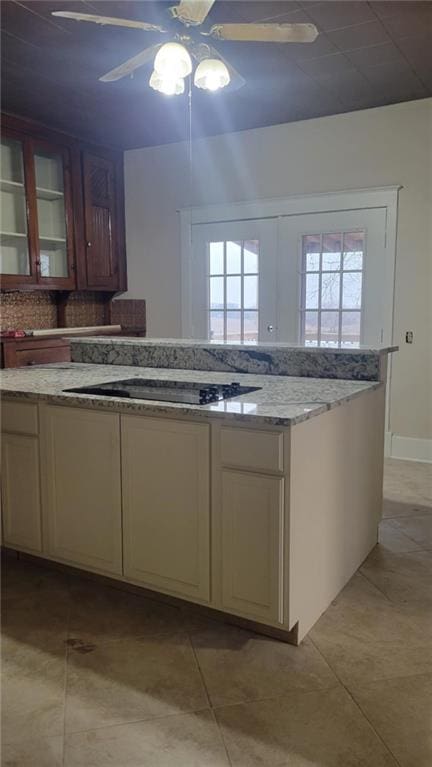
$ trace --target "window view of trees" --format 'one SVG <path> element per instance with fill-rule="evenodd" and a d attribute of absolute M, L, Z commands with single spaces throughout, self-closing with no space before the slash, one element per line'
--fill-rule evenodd
<path fill-rule="evenodd" d="M 301 313 L 302 340 L 306 345 L 325 346 L 359 346 L 361 339 L 361 323 L 364 235 L 363 231 L 351 232 L 307 235 L 303 236 L 302 288 Z"/>
<path fill-rule="evenodd" d="M 259 246 L 258 240 L 247 240 L 245 241 L 226 241 L 209 243 L 209 338 L 215 341 L 223 340 L 235 342 L 241 341 L 258 342 L 258 268 Z"/>

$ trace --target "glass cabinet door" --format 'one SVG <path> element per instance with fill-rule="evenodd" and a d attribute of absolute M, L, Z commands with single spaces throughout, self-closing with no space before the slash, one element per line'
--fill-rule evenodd
<path fill-rule="evenodd" d="M 63 154 L 36 148 L 34 155 L 38 233 L 39 267 L 39 278 L 65 278 L 69 277 L 67 242 L 67 236 L 63 158 Z"/>
<path fill-rule="evenodd" d="M 27 208 L 23 153 L 23 144 L 19 140 L 3 137 L 1 141 L 0 183 L 1 205 L 0 238 L 0 272 L 6 275 L 20 275 L 27 276 L 31 275 L 27 221 Z"/>

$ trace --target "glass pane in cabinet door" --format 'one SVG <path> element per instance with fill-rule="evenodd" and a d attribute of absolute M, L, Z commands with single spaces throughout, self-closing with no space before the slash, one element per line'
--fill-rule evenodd
<path fill-rule="evenodd" d="M 0 183 L 1 216 L 0 225 L 0 272 L 4 274 L 23 275 L 30 275 L 30 268 L 27 231 L 26 201 L 24 175 L 23 150 L 21 142 L 11 139 L 3 138 L 1 142 Z"/>
<path fill-rule="evenodd" d="M 63 169 L 63 159 L 61 155 L 53 153 L 38 151 L 35 155 L 35 169 L 40 259 L 40 273 L 42 277 L 68 277 L 66 230 Z"/>

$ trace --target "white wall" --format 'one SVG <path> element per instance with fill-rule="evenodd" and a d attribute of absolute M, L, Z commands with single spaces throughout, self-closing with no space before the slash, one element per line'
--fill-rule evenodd
<path fill-rule="evenodd" d="M 125 154 L 126 220 L 129 297 L 146 298 L 148 303 L 148 331 L 151 336 L 168 337 L 179 336 L 181 331 L 180 252 L 178 209 L 189 206 L 321 192 L 401 184 L 395 294 L 395 341 L 401 348 L 394 360 L 391 400 L 391 429 L 399 438 L 430 439 L 432 434 L 432 99 L 214 137 L 193 142 L 194 179 L 190 185 L 188 145 L 183 143 L 129 151 Z M 414 345 L 405 345 L 405 330 L 414 331 Z M 419 443 L 419 449 L 429 449 L 430 444 Z"/>

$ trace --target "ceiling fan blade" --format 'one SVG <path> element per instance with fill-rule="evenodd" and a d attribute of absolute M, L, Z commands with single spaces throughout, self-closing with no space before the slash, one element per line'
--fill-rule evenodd
<path fill-rule="evenodd" d="M 149 47 L 139 53 L 111 71 L 99 78 L 100 81 L 105 82 L 110 82 L 118 80 L 134 72 L 138 68 L 144 65 L 153 58 L 161 46 L 161 43 Z"/>
<path fill-rule="evenodd" d="M 131 20 L 114 17 L 108 17 L 96 15 L 79 13 L 64 11 L 54 11 L 51 15 L 58 17 L 70 19 L 77 21 L 82 21 L 91 22 L 102 25 L 110 25 L 130 28 L 134 28 L 146 31 L 162 32 L 166 31 L 161 27 L 142 21 Z"/>
<path fill-rule="evenodd" d="M 229 85 L 223 88 L 223 92 L 231 92 L 239 89 L 245 85 L 246 81 L 240 74 L 220 53 L 217 49 L 212 46 L 205 43 L 198 43 L 190 46 L 190 52 L 198 63 L 205 59 L 211 58 L 220 59 L 227 66 L 230 76 L 230 81 Z"/>
<path fill-rule="evenodd" d="M 291 43 L 313 42 L 318 35 L 318 31 L 315 25 L 308 23 L 299 23 L 295 24 L 285 23 L 280 24 L 272 23 L 226 23 L 212 26 L 208 34 L 216 39 L 236 41 Z"/>
<path fill-rule="evenodd" d="M 172 7 L 170 10 L 173 16 L 187 25 L 199 25 L 203 23 L 211 9 L 215 1 L 216 0 L 181 0 L 179 5 Z"/>

